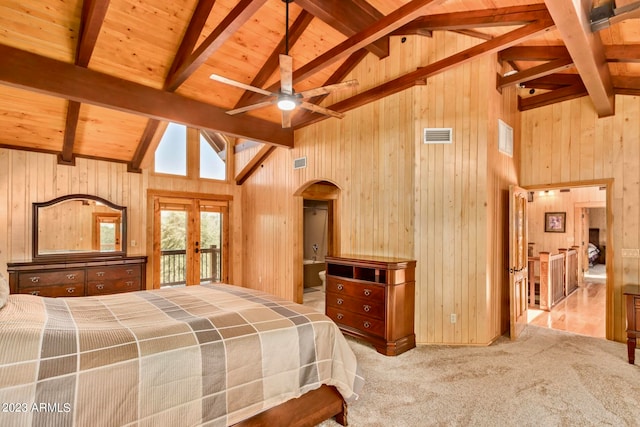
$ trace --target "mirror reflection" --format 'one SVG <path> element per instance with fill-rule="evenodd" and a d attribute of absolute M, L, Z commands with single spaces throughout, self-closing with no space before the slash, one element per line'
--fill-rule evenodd
<path fill-rule="evenodd" d="M 34 257 L 52 257 L 72 254 L 81 255 L 113 255 L 124 252 L 123 243 L 125 239 L 126 209 L 94 196 L 74 195 L 62 197 L 45 203 L 34 203 L 34 234 L 36 238 L 34 242 Z"/>

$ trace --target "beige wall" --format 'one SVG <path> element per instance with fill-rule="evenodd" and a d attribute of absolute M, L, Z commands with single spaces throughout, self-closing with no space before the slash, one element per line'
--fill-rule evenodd
<path fill-rule="evenodd" d="M 626 283 L 640 283 L 640 259 L 622 257 L 622 249 L 640 249 L 640 124 L 640 97 L 616 95 L 616 116 L 598 119 L 588 98 L 583 98 L 529 111 L 522 114 L 522 133 L 523 155 L 521 163 L 521 186 L 532 186 L 594 180 L 614 179 L 610 189 L 610 207 L 612 215 L 612 239 L 607 247 L 607 254 L 613 262 L 608 264 L 608 273 L 613 273 L 613 281 L 608 292 L 609 306 L 612 320 L 608 333 L 617 341 L 625 341 L 625 311 L 623 303 L 622 286 Z"/>

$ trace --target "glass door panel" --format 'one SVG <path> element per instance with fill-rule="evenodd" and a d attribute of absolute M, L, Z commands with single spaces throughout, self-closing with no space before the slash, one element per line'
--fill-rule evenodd
<path fill-rule="evenodd" d="M 188 213 L 185 209 L 185 206 L 176 205 L 172 206 L 166 205 L 162 205 L 160 212 L 160 286 L 168 286 L 185 285 L 187 277 L 187 231 Z"/>

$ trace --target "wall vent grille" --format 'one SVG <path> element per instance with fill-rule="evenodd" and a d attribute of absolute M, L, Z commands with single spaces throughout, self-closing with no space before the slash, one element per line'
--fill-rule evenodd
<path fill-rule="evenodd" d="M 441 144 L 452 143 L 452 128 L 424 128 L 424 135 L 423 142 L 426 144 Z"/>
<path fill-rule="evenodd" d="M 307 166 L 307 158 L 305 157 L 302 157 L 294 159 L 294 169 L 299 169 L 308 167 Z"/>

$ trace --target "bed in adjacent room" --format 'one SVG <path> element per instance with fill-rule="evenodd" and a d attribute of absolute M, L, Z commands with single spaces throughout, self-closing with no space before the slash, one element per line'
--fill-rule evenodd
<path fill-rule="evenodd" d="M 240 423 L 278 425 L 314 425 L 331 416 L 345 423 L 346 403 L 357 399 L 362 383 L 354 354 L 339 330 L 331 320 L 310 308 L 260 292 L 230 285 L 202 285 L 92 297 L 46 298 L 29 295 L 9 295 L 5 307 L 0 310 L 0 396 L 2 425 L 111 426 L 117 425 L 156 426 L 226 426 Z"/>

